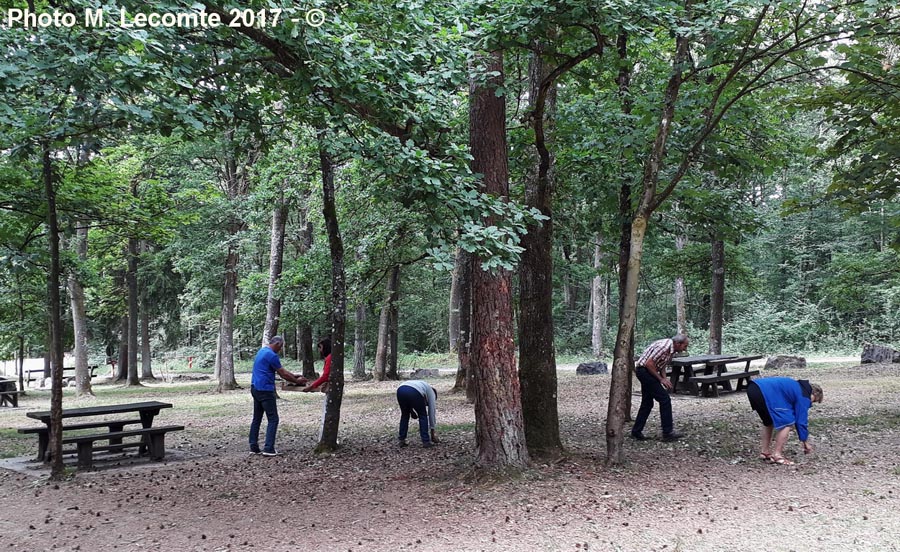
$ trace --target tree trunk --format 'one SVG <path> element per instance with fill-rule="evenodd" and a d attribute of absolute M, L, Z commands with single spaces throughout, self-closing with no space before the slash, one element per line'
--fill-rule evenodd
<path fill-rule="evenodd" d="M 389 345 L 388 364 L 386 378 L 390 380 L 395 381 L 400 379 L 398 368 L 399 358 L 399 311 L 397 302 L 393 302 L 390 310 L 389 323 Z"/>
<path fill-rule="evenodd" d="M 458 344 L 460 329 L 460 287 L 459 282 L 460 260 L 462 253 L 462 249 L 458 247 L 457 251 L 455 264 L 451 274 L 451 281 L 448 328 L 449 348 L 450 353 L 454 354 L 458 353 Z"/>
<path fill-rule="evenodd" d="M 592 278 L 591 287 L 591 313 L 592 341 L 592 353 L 595 358 L 601 358 L 603 343 L 603 333 L 607 324 L 609 295 L 607 282 L 598 274 L 603 266 L 603 261 L 601 242 L 602 236 L 596 232 L 593 259 L 593 266 L 596 275 Z"/>
<path fill-rule="evenodd" d="M 128 329 L 129 327 L 128 316 L 126 315 L 121 318 L 119 336 L 119 345 L 118 364 L 116 372 L 115 381 L 120 382 L 126 381 L 128 376 L 129 357 L 128 352 L 129 348 Z"/>
<path fill-rule="evenodd" d="M 392 271 L 391 278 L 395 280 L 393 286 L 394 292 L 390 302 L 388 326 L 389 324 L 388 336 L 389 346 L 387 371 L 386 378 L 395 381 L 400 379 L 398 370 L 399 352 L 399 308 L 398 304 L 399 298 L 400 270 L 400 266 L 396 265 Z"/>
<path fill-rule="evenodd" d="M 475 376 L 476 461 L 480 467 L 526 467 L 529 461 L 524 432 L 520 391 L 516 370 L 515 347 L 513 334 L 511 277 L 508 272 L 501 270 L 491 273 L 482 269 L 480 260 L 476 258 L 477 267 L 473 268 L 473 365 Z M 480 189 L 485 193 L 500 197 L 508 197 L 508 169 L 506 133 L 505 95 L 498 93 L 504 82 L 502 51 L 495 51 L 483 56 L 487 72 L 496 73 L 485 82 L 470 81 L 470 144 L 472 156 L 472 172 L 484 175 Z M 492 222 L 489 216 L 485 222 L 488 226 Z"/>
<path fill-rule="evenodd" d="M 139 313 L 137 281 L 137 238 L 128 238 L 128 269 L 126 273 L 126 281 L 128 293 L 128 366 L 126 386 L 140 386 L 137 359 L 139 343 L 138 338 L 140 313 Z"/>
<path fill-rule="evenodd" d="M 354 335 L 354 354 L 353 377 L 356 380 L 364 380 L 366 377 L 365 364 L 365 345 L 366 341 L 365 336 L 366 312 L 366 307 L 365 302 L 360 301 L 356 308 Z"/>
<path fill-rule="evenodd" d="M 230 240 L 226 259 L 223 289 L 222 313 L 219 336 L 219 347 L 220 351 L 217 392 L 236 389 L 237 385 L 234 368 L 234 329 L 235 307 L 237 291 L 237 268 L 239 257 L 236 244 Z M 232 225 L 230 234 L 233 238 L 237 234 L 238 230 Z"/>
<path fill-rule="evenodd" d="M 677 333 L 683 335 L 687 335 L 686 295 L 683 277 L 680 275 L 676 277 L 674 291 L 676 317 Z M 686 245 L 687 237 L 682 234 L 676 237 L 676 251 L 681 253 Z"/>
<path fill-rule="evenodd" d="M 63 355 L 61 306 L 60 289 L 60 251 L 59 228 L 57 216 L 56 195 L 50 147 L 49 143 L 44 143 L 42 155 L 43 167 L 42 173 L 48 210 L 47 220 L 50 255 L 50 267 L 48 277 L 48 302 L 49 312 L 51 371 L 51 421 L 49 429 L 49 442 L 48 451 L 52 458 L 50 480 L 62 480 L 65 474 L 62 458 L 62 391 Z"/>
<path fill-rule="evenodd" d="M 625 284 L 621 289 L 622 305 L 614 357 L 606 427 L 607 465 L 619 465 L 624 462 L 623 433 L 624 424 L 630 412 L 624 409 L 630 394 L 628 390 L 631 380 L 631 371 L 633 360 L 633 334 L 637 313 L 637 295 L 643 245 L 649 218 L 658 204 L 656 193 L 660 170 L 665 157 L 666 145 L 675 111 L 676 102 L 682 81 L 682 72 L 689 53 L 689 40 L 680 35 L 676 39 L 676 51 L 673 61 L 673 70 L 665 91 L 664 102 L 656 137 L 644 167 L 642 178 L 642 195 L 636 214 L 631 223 L 630 243 Z"/>
<path fill-rule="evenodd" d="M 459 249 L 456 259 L 456 268 L 459 292 L 459 309 L 460 313 L 459 324 L 459 336 L 457 344 L 457 350 L 458 366 L 457 375 L 453 391 L 465 390 L 468 402 L 474 405 L 475 397 L 475 386 L 472 380 L 475 374 L 472 364 L 472 279 L 473 259 L 471 254 Z"/>
<path fill-rule="evenodd" d="M 724 241 L 714 236 L 711 246 L 712 277 L 710 299 L 709 344 L 708 353 L 713 354 L 722 354 L 722 338 L 724 303 L 725 273 L 725 252 Z"/>
<path fill-rule="evenodd" d="M 155 381 L 156 379 L 152 371 L 152 356 L 150 340 L 150 320 L 146 297 L 142 297 L 140 304 L 141 349 L 141 381 Z"/>
<path fill-rule="evenodd" d="M 68 288 L 73 325 L 76 387 L 75 392 L 77 398 L 93 396 L 90 373 L 88 366 L 88 351 L 87 342 L 88 332 L 87 319 L 85 311 L 85 298 L 84 289 L 79 279 L 78 270 L 71 270 L 68 277 Z M 84 263 L 87 259 L 87 248 L 88 226 L 83 223 L 75 229 L 74 251 L 80 263 Z"/>
<path fill-rule="evenodd" d="M 338 443 L 338 434 L 344 383 L 344 341 L 346 309 L 346 288 L 343 255 L 343 244 L 336 212 L 334 180 L 334 165 L 323 141 L 322 131 L 319 133 L 319 150 L 323 188 L 323 212 L 331 257 L 332 295 L 331 371 L 320 440 L 316 448 L 316 452 L 328 452 L 336 450 Z"/>
<path fill-rule="evenodd" d="M 634 214 L 632 203 L 632 184 L 627 178 L 623 178 L 620 188 L 619 195 L 618 218 L 620 222 L 619 256 L 618 263 L 618 277 L 619 300 L 618 310 L 620 323 L 623 315 L 626 282 L 628 273 L 629 259 L 631 244 L 631 225 Z M 633 70 L 633 63 L 629 60 L 627 48 L 628 36 L 624 31 L 617 36 L 617 52 L 619 59 L 619 71 L 617 75 L 617 89 L 625 119 L 630 121 L 633 107 L 633 102 L 630 86 Z M 626 420 L 631 420 L 634 359 L 634 335 L 632 327 L 631 333 L 625 336 L 627 343 L 622 350 L 626 356 L 623 363 L 628 374 L 623 374 L 626 389 L 625 394 L 624 415 Z M 626 164 L 626 159 L 620 159 L 622 164 Z"/>
<path fill-rule="evenodd" d="M 308 325 L 304 325 L 300 330 L 300 343 L 302 370 L 302 375 L 307 378 L 312 380 L 316 379 L 316 374 L 314 366 L 315 361 L 313 347 L 312 328 Z"/>
<path fill-rule="evenodd" d="M 262 339 L 262 346 L 268 345 L 269 339 L 278 333 L 279 327 L 281 307 L 281 301 L 277 294 L 276 287 L 282 272 L 287 210 L 283 192 L 280 192 L 276 202 L 276 206 L 273 212 L 270 245 L 270 260 L 268 290 L 266 306 L 266 316 Z"/>
<path fill-rule="evenodd" d="M 530 105 L 535 147 L 525 181 L 525 204 L 541 212 L 548 219 L 530 226 L 522 239 L 523 250 L 519 272 L 520 309 L 519 316 L 519 378 L 525 434 L 529 452 L 554 455 L 562 452 L 557 403 L 557 379 L 555 359 L 553 314 L 553 231 L 552 204 L 555 158 L 551 152 L 555 122 L 556 84 L 544 85 L 553 68 L 543 60 L 542 43 L 535 42 L 538 52 L 533 53 L 530 64 Z"/>
<path fill-rule="evenodd" d="M 615 347 L 606 427 L 607 449 L 607 464 L 618 465 L 624 462 L 624 452 L 622 446 L 624 424 L 630 416 L 630 405 L 626 399 L 630 393 L 631 373 L 633 369 L 633 334 L 637 310 L 637 292 L 639 281 L 639 270 L 647 219 L 639 215 L 633 219 L 630 237 L 630 250 L 626 281 L 620 292 L 623 296 L 621 314 Z"/>
<path fill-rule="evenodd" d="M 394 265 L 387 280 L 384 303 L 383 301 L 379 322 L 375 361 L 373 376 L 376 381 L 382 381 L 386 379 L 397 379 L 391 378 L 387 371 L 390 363 L 389 353 L 390 345 L 391 309 L 397 297 L 399 278 L 399 265 Z"/>

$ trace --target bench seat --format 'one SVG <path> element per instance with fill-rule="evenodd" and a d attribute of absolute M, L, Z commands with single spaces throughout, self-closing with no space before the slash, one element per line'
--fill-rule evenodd
<path fill-rule="evenodd" d="M 63 432 L 106 427 L 111 433 L 123 431 L 125 426 L 142 424 L 142 420 L 138 418 L 129 420 L 115 420 L 88 422 L 75 424 L 63 425 Z M 46 425 L 41 427 L 23 428 L 18 429 L 17 432 L 21 434 L 38 434 L 39 442 L 38 461 L 44 461 L 49 443 L 49 429 Z M 64 455 L 70 453 L 75 451 L 64 451 Z M 121 438 L 119 438 L 118 443 L 121 443 Z"/>
<path fill-rule="evenodd" d="M 714 374 L 695 376 L 690 379 L 692 383 L 700 385 L 700 394 L 707 397 L 711 391 L 713 396 L 718 396 L 718 384 L 724 382 L 730 382 L 730 380 L 737 380 L 737 386 L 736 391 L 741 391 L 748 385 L 751 378 L 760 374 L 758 370 L 748 370 L 746 371 L 724 372 L 718 375 Z"/>
<path fill-rule="evenodd" d="M 73 444 L 77 445 L 78 468 L 88 470 L 93 468 L 93 452 L 98 451 L 104 451 L 119 450 L 132 447 L 141 447 L 141 452 L 146 448 L 152 460 L 162 460 L 165 455 L 164 437 L 167 432 L 185 430 L 184 426 L 178 425 L 171 425 L 137 429 L 68 437 L 62 439 L 62 444 Z M 124 437 L 140 436 L 142 440 L 128 443 L 121 442 Z M 93 445 L 97 441 L 109 441 L 109 445 L 97 446 Z"/>

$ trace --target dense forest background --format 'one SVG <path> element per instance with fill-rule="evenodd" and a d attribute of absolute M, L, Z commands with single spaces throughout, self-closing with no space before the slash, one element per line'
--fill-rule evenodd
<path fill-rule="evenodd" d="M 46 354 L 48 239 L 39 139 L 50 139 L 61 234 L 64 277 L 82 287 L 90 357 L 100 361 L 120 350 L 128 313 L 128 279 L 132 273 L 139 293 L 140 328 L 153 356 L 168 352 L 212 366 L 219 338 L 226 270 L 235 273 L 234 350 L 244 360 L 258 350 L 265 321 L 273 208 L 285 214 L 284 270 L 275 288 L 290 354 L 298 356 L 297 337 L 308 327 L 316 337 L 330 333 L 330 259 L 319 188 L 319 153 L 308 107 L 272 91 L 262 66 L 230 75 L 221 68 L 242 62 L 234 46 L 186 37 L 194 51 L 182 59 L 162 56 L 165 36 L 97 30 L 47 28 L 33 33 L 35 44 L 16 43 L 28 31 L 4 28 L 3 92 L 0 236 L 0 351 L 5 358 Z M 775 353 L 856 352 L 864 341 L 897 343 L 900 326 L 900 269 L 897 195 L 898 48 L 894 37 L 852 51 L 842 44 L 846 63 L 873 65 L 879 80 L 854 79 L 852 73 L 824 72 L 786 82 L 731 111 L 705 147 L 687 181 L 656 214 L 648 235 L 640 281 L 640 307 L 635 339 L 641 343 L 676 331 L 674 283 L 683 278 L 688 331 L 702 350 L 710 323 L 711 242 L 724 240 L 724 349 L 735 352 Z M 559 83 L 557 102 L 553 311 L 558 351 L 588 356 L 592 345 L 592 282 L 599 279 L 601 350 L 608 356 L 617 321 L 617 196 L 620 180 L 642 170 L 634 152 L 647 146 L 656 82 L 667 78 L 657 46 L 648 40 L 636 54 L 633 114 L 623 115 L 603 57 Z M 410 174 L 351 123 L 335 131 L 343 153 L 336 163 L 335 197 L 346 253 L 348 303 L 365 315 L 364 342 L 375 344 L 392 269 L 400 267 L 394 304 L 399 352 L 446 352 L 452 348 L 448 329 L 457 216 L 430 196 L 420 174 Z M 506 76 L 512 201 L 524 203 L 528 58 L 508 56 Z M 394 33 L 411 44 L 411 34 L 462 20 L 439 3 L 398 3 Z M 448 54 L 441 67 L 450 82 L 465 70 L 465 52 L 447 53 L 466 33 L 454 25 L 432 52 L 412 49 L 408 55 Z M 465 142 L 464 87 L 442 91 L 448 133 Z M 365 7 L 332 7 L 330 37 L 359 24 Z M 69 284 L 64 290 L 66 351 L 74 346 Z M 398 72 L 399 87 L 430 87 Z M 358 36 L 348 50 L 374 49 Z M 226 268 L 229 253 L 238 259 Z"/>

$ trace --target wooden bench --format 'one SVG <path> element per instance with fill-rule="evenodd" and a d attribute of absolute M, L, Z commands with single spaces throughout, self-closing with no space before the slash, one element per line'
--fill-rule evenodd
<path fill-rule="evenodd" d="M 691 379 L 691 382 L 700 385 L 699 394 L 703 396 L 719 396 L 719 383 L 727 383 L 730 388 L 730 380 L 737 380 L 737 386 L 735 391 L 742 391 L 749 383 L 751 377 L 759 375 L 759 370 L 751 370 L 753 371 L 729 372 L 724 372 L 720 374 L 715 374 L 695 376 Z"/>
<path fill-rule="evenodd" d="M 24 391 L 10 390 L 0 391 L 0 406 L 5 406 L 18 407 L 18 397 L 26 393 Z"/>
<path fill-rule="evenodd" d="M 706 374 L 694 376 L 690 379 L 691 385 L 698 386 L 698 394 L 702 396 L 719 396 L 719 387 L 720 383 L 727 390 L 732 390 L 731 380 L 737 380 L 737 385 L 735 391 L 740 391 L 746 388 L 753 376 L 759 375 L 759 370 L 750 370 L 750 362 L 764 357 L 760 355 L 715 360 L 711 360 L 706 363 Z M 727 365 L 743 363 L 743 370 L 726 371 Z"/>
<path fill-rule="evenodd" d="M 75 444 L 77 448 L 77 468 L 89 470 L 93 468 L 93 456 L 95 451 L 116 451 L 134 447 L 141 447 L 141 454 L 145 449 L 152 460 L 162 460 L 165 456 L 165 434 L 170 431 L 179 431 L 184 430 L 184 426 L 176 425 L 171 425 L 95 434 L 74 436 L 62 439 L 63 444 Z M 131 442 L 123 442 L 123 438 L 140 436 L 142 440 Z M 95 441 L 109 441 L 109 445 L 95 446 Z"/>
<path fill-rule="evenodd" d="M 125 426 L 142 424 L 142 419 L 134 419 L 130 420 L 121 420 L 101 421 L 67 425 L 63 425 L 63 432 L 106 427 L 110 433 L 122 432 Z M 18 429 L 17 432 L 23 434 L 37 434 L 39 441 L 39 448 L 37 460 L 44 461 L 46 456 L 49 440 L 49 429 L 46 425 L 41 427 L 25 428 Z M 69 451 L 64 451 L 63 454 L 70 454 L 76 452 L 74 449 Z M 121 439 L 117 442 L 121 443 Z"/>
<path fill-rule="evenodd" d="M 24 370 L 26 385 L 33 381 L 37 381 L 38 379 L 43 377 L 44 371 L 43 367 L 38 369 L 34 369 Z M 71 374 L 70 378 L 75 376 L 76 367 L 63 367 L 63 375 L 65 378 L 67 373 Z M 88 367 L 91 379 L 97 375 L 95 373 L 98 368 L 98 365 L 90 365 Z M 38 376 L 33 376 L 33 374 L 41 374 Z"/>

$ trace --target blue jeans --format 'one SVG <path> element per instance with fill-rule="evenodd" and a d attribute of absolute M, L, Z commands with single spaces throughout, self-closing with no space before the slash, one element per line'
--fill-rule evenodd
<path fill-rule="evenodd" d="M 669 394 L 656 377 L 654 377 L 644 366 L 637 366 L 635 373 L 641 384 L 641 391 L 642 399 L 634 425 L 631 432 L 634 436 L 641 434 L 653 408 L 654 400 L 660 403 L 660 415 L 663 435 L 668 435 L 672 433 L 674 428 L 671 401 Z"/>
<path fill-rule="evenodd" d="M 401 411 L 401 417 L 399 429 L 399 440 L 406 440 L 408 431 L 410 412 L 414 410 L 418 418 L 420 435 L 423 443 L 430 443 L 429 422 L 427 411 L 427 405 L 425 399 L 415 388 L 407 386 L 402 386 L 397 389 L 397 398 Z"/>
<path fill-rule="evenodd" d="M 264 452 L 275 452 L 274 445 L 279 419 L 274 391 L 260 391 L 251 385 L 251 395 L 254 401 L 253 408 L 253 417 L 250 429 L 249 440 L 250 450 L 254 452 L 259 452 L 258 439 L 263 413 L 265 413 L 267 420 L 267 425 L 264 448 Z"/>

